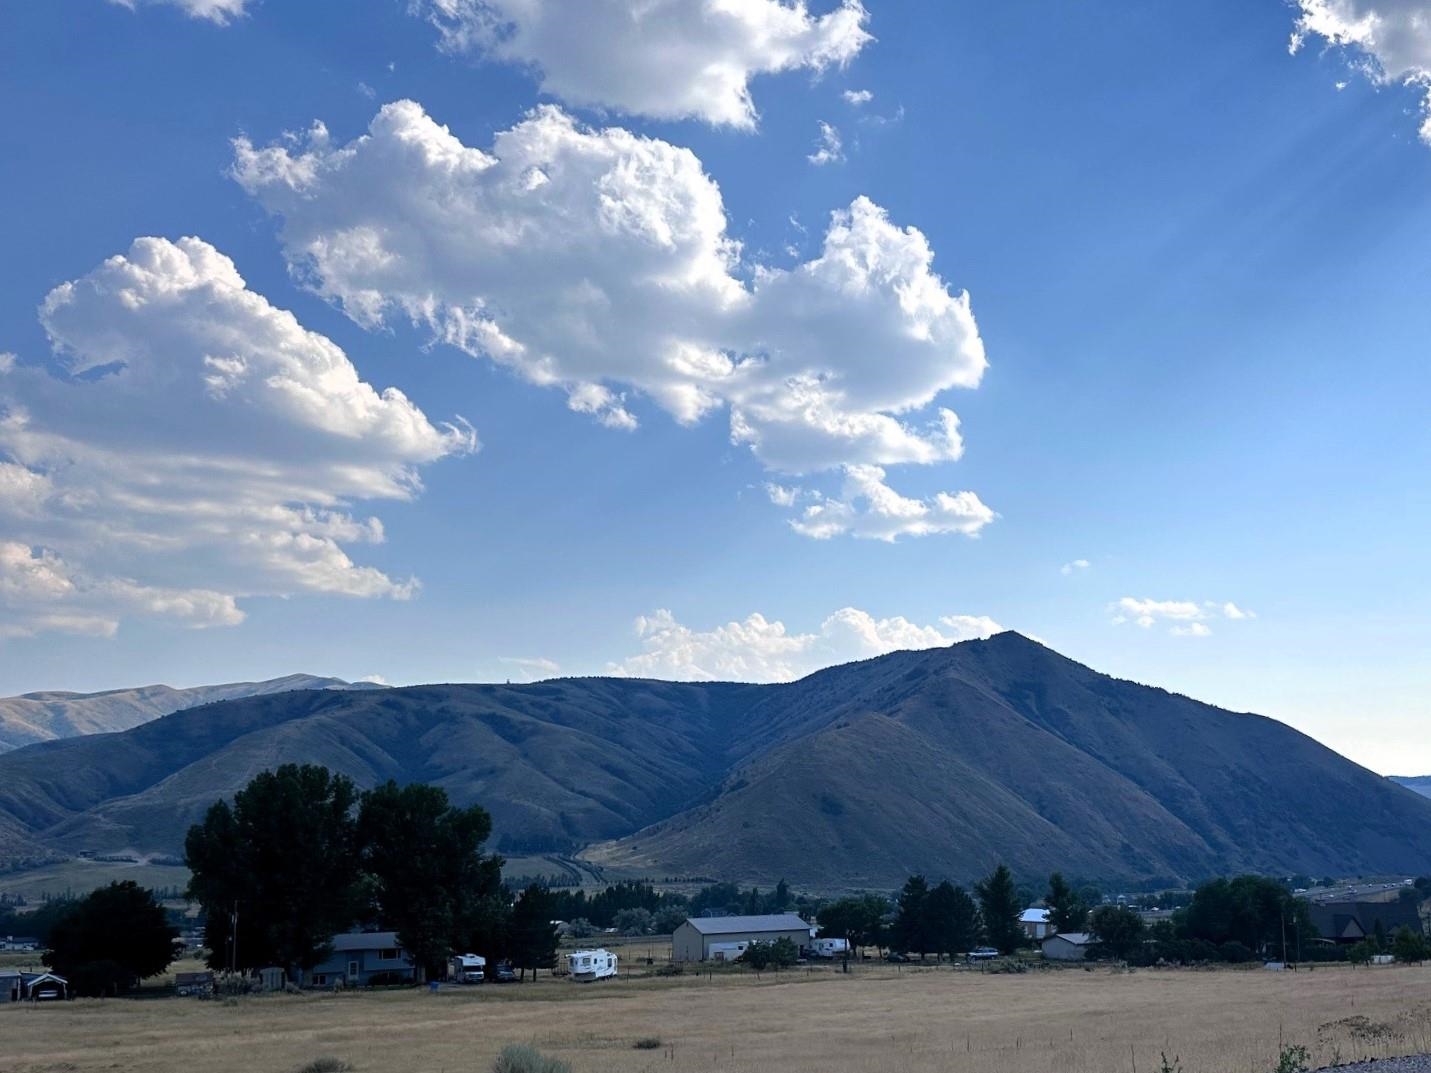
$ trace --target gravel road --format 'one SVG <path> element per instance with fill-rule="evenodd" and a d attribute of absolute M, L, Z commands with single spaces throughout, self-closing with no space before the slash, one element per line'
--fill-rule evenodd
<path fill-rule="evenodd" d="M 1419 1055 L 1401 1058 L 1380 1060 L 1337 1067 L 1326 1067 L 1326 1071 L 1335 1068 L 1336 1073 L 1431 1073 L 1431 1055 Z"/>

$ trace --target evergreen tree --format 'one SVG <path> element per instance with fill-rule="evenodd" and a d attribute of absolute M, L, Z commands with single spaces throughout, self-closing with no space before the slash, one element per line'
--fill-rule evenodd
<path fill-rule="evenodd" d="M 1049 924 L 1056 932 L 1082 932 L 1088 916 L 1089 910 L 1059 871 L 1050 876 L 1048 890 L 1044 896 L 1044 902 L 1049 914 Z"/>
<path fill-rule="evenodd" d="M 1004 954 L 1013 953 L 1027 939 L 1020 923 L 1021 906 L 1011 872 L 1005 865 L 1001 864 L 987 877 L 975 886 L 986 938 L 989 944 Z"/>
<path fill-rule="evenodd" d="M 969 951 L 974 947 L 977 938 L 978 910 L 974 901 L 964 889 L 944 881 L 931 890 L 926 900 L 926 913 L 930 938 L 935 954 L 952 957 L 956 954 Z"/>
<path fill-rule="evenodd" d="M 921 875 L 914 875 L 907 880 L 899 896 L 893 930 L 892 944 L 898 949 L 905 952 L 919 952 L 922 958 L 925 953 L 933 951 L 935 947 L 930 931 L 927 902 L 929 891 L 927 880 Z"/>
<path fill-rule="evenodd" d="M 538 884 L 529 885 L 515 903 L 511 915 L 509 948 L 512 964 L 520 970 L 524 979 L 527 969 L 531 969 L 534 979 L 538 968 L 550 968 L 554 965 L 558 938 L 556 927 L 551 923 L 553 903 L 550 894 Z"/>
<path fill-rule="evenodd" d="M 186 862 L 192 873 L 187 895 L 201 906 L 210 936 L 210 967 L 248 969 L 278 964 L 292 974 L 315 965 L 327 955 L 330 938 L 355 920 L 358 861 L 353 807 L 358 796 L 351 781 L 320 766 L 287 764 L 259 774 L 234 796 L 233 806 L 222 800 L 210 807 L 202 823 L 190 827 L 185 843 Z"/>
<path fill-rule="evenodd" d="M 178 933 L 168 922 L 164 908 L 155 901 L 151 892 L 129 880 L 100 888 L 73 906 L 52 927 L 44 963 L 58 974 L 67 978 L 76 993 L 89 996 L 118 995 L 138 985 L 141 979 L 161 973 L 174 960 L 174 941 Z"/>

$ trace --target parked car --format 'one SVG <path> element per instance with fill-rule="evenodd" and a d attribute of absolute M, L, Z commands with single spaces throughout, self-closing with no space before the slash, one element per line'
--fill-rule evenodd
<path fill-rule="evenodd" d="M 890 951 L 886 956 L 886 961 L 894 963 L 908 963 L 912 959 L 905 953 L 894 951 Z"/>
<path fill-rule="evenodd" d="M 510 964 L 506 962 L 500 962 L 493 971 L 492 977 L 494 982 L 499 983 L 504 983 L 517 982 L 518 978 L 517 974 Z"/>
<path fill-rule="evenodd" d="M 984 961 L 996 959 L 999 955 L 998 949 L 985 946 L 975 948 L 968 953 L 968 959 L 971 961 Z"/>

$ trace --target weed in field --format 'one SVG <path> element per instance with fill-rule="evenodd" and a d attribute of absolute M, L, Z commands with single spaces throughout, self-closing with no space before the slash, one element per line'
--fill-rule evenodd
<path fill-rule="evenodd" d="M 323 1056 L 313 1060 L 298 1068 L 294 1073 L 348 1073 L 354 1068 L 350 1063 L 332 1056 Z"/>
<path fill-rule="evenodd" d="M 1306 1073 L 1309 1069 L 1309 1053 L 1306 1047 L 1299 1045 L 1289 1045 L 1283 1047 L 1274 1073 Z"/>
<path fill-rule="evenodd" d="M 634 1049 L 643 1050 L 648 1050 L 659 1049 L 662 1045 L 662 1041 L 660 1037 L 643 1037 L 637 1039 L 633 1045 Z"/>
<path fill-rule="evenodd" d="M 493 1064 L 492 1073 L 571 1073 L 570 1066 L 561 1060 L 545 1057 L 533 1048 L 525 1045 L 509 1045 L 503 1049 Z"/>
<path fill-rule="evenodd" d="M 1160 1065 L 1158 1073 L 1183 1073 L 1180 1057 L 1176 1056 L 1170 1062 L 1165 1052 L 1160 1052 Z"/>

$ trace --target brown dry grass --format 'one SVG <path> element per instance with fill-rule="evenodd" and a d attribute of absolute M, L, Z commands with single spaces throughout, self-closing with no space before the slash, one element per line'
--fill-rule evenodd
<path fill-rule="evenodd" d="M 263 997 L 209 1002 L 174 999 L 69 1003 L 37 1008 L 0 1008 L 0 1068 L 9 1073 L 112 1071 L 236 1073 L 262 1069 L 284 1073 L 326 1054 L 352 1063 L 356 1073 L 484 1071 L 503 1044 L 523 1041 L 570 1062 L 575 1073 L 706 1073 L 844 1073 L 1133 1073 L 1157 1073 L 1160 1053 L 1180 1057 L 1185 1073 L 1263 1073 L 1273 1068 L 1281 1043 L 1304 1043 L 1321 1062 L 1431 1050 L 1431 968 L 1324 969 L 1285 975 L 1254 971 L 1056 971 L 1011 975 L 863 966 L 848 977 L 826 967 L 807 973 L 635 979 L 590 985 L 543 979 L 540 983 L 448 991 Z M 634 1051 L 634 1040 L 657 1036 L 662 1048 Z"/>

